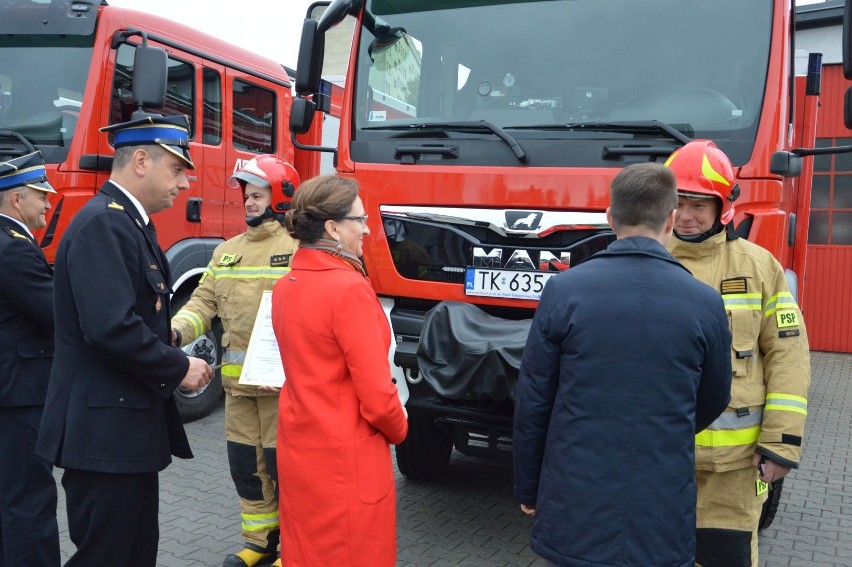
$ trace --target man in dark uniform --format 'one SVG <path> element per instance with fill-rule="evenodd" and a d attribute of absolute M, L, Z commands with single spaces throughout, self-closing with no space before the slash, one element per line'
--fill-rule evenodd
<path fill-rule="evenodd" d="M 60 560 L 58 530 L 56 517 L 57 491 L 50 463 L 35 454 L 35 446 L 50 374 L 53 352 L 53 293 L 52 270 L 30 231 L 45 227 L 45 212 L 50 209 L 48 195 L 55 192 L 47 180 L 43 159 L 38 151 L 6 161 L 0 161 L 0 257 L 6 260 L 0 274 L 0 567 L 23 565 L 38 567 L 58 565 Z"/>
<path fill-rule="evenodd" d="M 195 392 L 209 382 L 214 372 L 204 360 L 187 356 L 181 349 L 170 346 L 170 271 L 148 216 L 171 206 L 179 191 L 188 189 L 186 170 L 194 167 L 188 152 L 187 117 L 148 117 L 102 129 L 113 133 L 116 151 L 110 179 L 72 220 L 59 246 L 55 268 L 56 353 L 37 447 L 38 453 L 65 470 L 61 481 L 65 490 L 70 537 L 78 548 L 65 567 L 92 567 L 98 565 L 153 567 L 156 563 L 158 540 L 158 473 L 171 462 L 171 455 L 190 459 L 192 455 L 172 394 L 178 386 Z"/>

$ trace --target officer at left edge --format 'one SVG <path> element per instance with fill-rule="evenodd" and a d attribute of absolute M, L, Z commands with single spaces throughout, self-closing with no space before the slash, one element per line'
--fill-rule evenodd
<path fill-rule="evenodd" d="M 58 566 L 60 562 L 59 539 L 56 515 L 57 489 L 52 473 L 52 465 L 34 452 L 53 358 L 53 291 L 52 270 L 31 232 L 46 225 L 45 213 L 50 209 L 48 195 L 56 192 L 47 180 L 44 162 L 39 151 L 0 162 L 0 258 L 5 259 L 0 274 L 0 567 L 24 565 L 31 567 Z"/>

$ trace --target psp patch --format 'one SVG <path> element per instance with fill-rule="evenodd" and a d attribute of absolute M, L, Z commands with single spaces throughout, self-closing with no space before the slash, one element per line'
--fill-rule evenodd
<path fill-rule="evenodd" d="M 776 319 L 777 327 L 781 329 L 799 326 L 799 322 L 798 311 L 791 309 L 787 310 L 780 310 L 776 311 Z"/>
<path fill-rule="evenodd" d="M 218 262 L 219 266 L 231 266 L 237 263 L 240 257 L 240 255 L 236 253 L 231 254 L 227 253 L 223 253 Z"/>

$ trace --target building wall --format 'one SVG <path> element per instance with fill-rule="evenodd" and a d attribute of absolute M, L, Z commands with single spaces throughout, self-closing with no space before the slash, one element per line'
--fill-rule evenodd
<path fill-rule="evenodd" d="M 828 156 L 815 156 L 806 268 L 805 273 L 806 282 L 803 301 L 804 313 L 812 349 L 836 352 L 852 352 L 852 152 Z M 845 92 L 852 83 L 844 78 L 841 65 L 826 65 L 823 70 L 821 102 L 817 134 L 817 147 L 824 147 L 852 145 L 852 132 L 844 127 L 843 104 Z"/>

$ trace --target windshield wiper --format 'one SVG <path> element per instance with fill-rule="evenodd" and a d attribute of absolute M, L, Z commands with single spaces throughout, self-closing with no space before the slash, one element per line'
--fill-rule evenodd
<path fill-rule="evenodd" d="M 431 129 L 460 131 L 469 130 L 487 130 L 495 135 L 506 143 L 520 162 L 525 164 L 528 160 L 527 155 L 516 140 L 502 128 L 490 122 L 483 120 L 477 121 L 466 121 L 434 122 L 402 125 L 372 126 L 364 129 L 374 130 L 385 129 L 414 131 L 418 132 Z"/>
<path fill-rule="evenodd" d="M 656 120 L 650 120 L 648 121 L 595 122 L 572 123 L 566 124 L 566 128 L 580 130 L 584 129 L 593 130 L 614 131 L 628 133 L 636 132 L 657 131 L 662 132 L 672 139 L 685 145 L 693 139 L 683 132 L 664 122 Z M 692 127 L 687 124 L 678 126 L 692 133 Z"/>
<path fill-rule="evenodd" d="M 577 131 L 597 131 L 614 132 L 628 134 L 641 134 L 649 132 L 659 132 L 681 145 L 687 144 L 693 139 L 682 131 L 684 130 L 694 135 L 691 125 L 687 124 L 678 124 L 679 129 L 662 121 L 650 120 L 648 121 L 593 122 L 579 122 L 575 123 L 542 125 L 542 129 L 561 129 Z M 661 146 L 629 144 L 606 146 L 602 147 L 602 159 L 610 159 L 628 155 L 645 155 L 653 157 L 664 157 L 670 155 L 674 149 L 668 146 Z M 522 128 L 537 128 L 536 126 Z"/>

